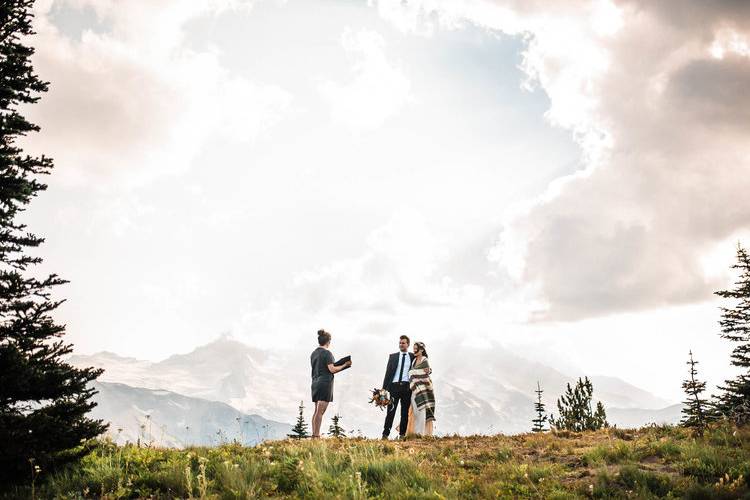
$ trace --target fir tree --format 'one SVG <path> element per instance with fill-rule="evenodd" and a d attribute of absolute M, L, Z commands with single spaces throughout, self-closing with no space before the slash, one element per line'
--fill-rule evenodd
<path fill-rule="evenodd" d="M 537 414 L 536 418 L 532 420 L 533 424 L 532 431 L 535 432 L 542 432 L 546 430 L 545 425 L 548 419 L 547 415 L 545 413 L 546 409 L 541 396 L 544 390 L 541 390 L 539 382 L 537 384 L 537 389 L 535 392 L 537 395 L 537 400 L 534 404 L 534 409 Z"/>
<path fill-rule="evenodd" d="M 707 383 L 697 380 L 697 370 L 695 366 L 699 363 L 693 359 L 692 351 L 690 351 L 688 364 L 689 366 L 689 378 L 682 382 L 682 386 L 688 398 L 683 403 L 683 417 L 680 424 L 685 427 L 694 428 L 697 432 L 701 436 L 708 420 L 708 403 L 700 397 L 704 391 Z"/>
<path fill-rule="evenodd" d="M 332 417 L 332 423 L 329 427 L 328 434 L 333 437 L 337 438 L 341 438 L 346 437 L 345 434 L 346 432 L 340 425 L 341 416 L 337 414 Z"/>
<path fill-rule="evenodd" d="M 716 407 L 718 411 L 740 423 L 746 423 L 750 417 L 750 257 L 745 249 L 738 243 L 737 254 L 737 262 L 731 268 L 739 270 L 739 278 L 733 289 L 714 292 L 719 296 L 732 301 L 731 307 L 722 307 L 720 323 L 722 337 L 736 344 L 731 355 L 731 364 L 742 371 L 735 379 L 725 381 L 725 385 L 718 388 L 722 391 L 717 398 Z"/>
<path fill-rule="evenodd" d="M 606 418 L 606 412 L 604 406 L 601 401 L 598 401 L 596 407 L 592 422 L 592 427 L 594 430 L 604 428 L 608 428 L 609 424 Z"/>
<path fill-rule="evenodd" d="M 48 87 L 34 72 L 30 59 L 35 49 L 21 43 L 33 34 L 31 24 L 33 0 L 8 0 L 0 3 L 0 73 L 2 80 L 0 91 L 0 367 L 0 484 L 6 484 L 8 479 L 24 480 L 28 475 L 30 460 L 43 471 L 84 455 L 82 442 L 103 432 L 106 426 L 85 416 L 95 405 L 90 398 L 96 393 L 89 385 L 102 372 L 91 368 L 77 369 L 62 360 L 73 348 L 61 340 L 66 328 L 54 322 L 52 314 L 63 301 L 52 299 L 52 289 L 67 282 L 53 273 L 45 278 L 31 272 L 42 259 L 27 252 L 43 243 L 43 238 L 29 232 L 18 220 L 21 212 L 46 186 L 38 178 L 51 173 L 54 164 L 50 158 L 25 155 L 17 143 L 21 137 L 40 129 L 25 119 L 19 110 L 38 101 Z"/>
<path fill-rule="evenodd" d="M 304 419 L 304 408 L 303 401 L 300 401 L 300 404 L 298 408 L 299 412 L 297 420 L 295 425 L 292 429 L 291 433 L 286 436 L 296 439 L 301 439 L 309 437 L 308 426 Z"/>
<path fill-rule="evenodd" d="M 588 430 L 596 430 L 609 426 L 603 404 L 598 401 L 595 412 L 592 407 L 593 385 L 586 376 L 583 380 L 579 378 L 574 390 L 568 382 L 565 393 L 557 401 L 559 417 L 550 416 L 550 423 L 556 430 L 569 430 L 578 432 Z"/>

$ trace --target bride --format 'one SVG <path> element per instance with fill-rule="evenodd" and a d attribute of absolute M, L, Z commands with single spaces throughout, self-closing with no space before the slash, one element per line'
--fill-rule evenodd
<path fill-rule="evenodd" d="M 409 433 L 431 436 L 433 432 L 433 428 L 435 403 L 434 391 L 430 375 L 432 371 L 429 365 L 427 352 L 424 343 L 420 342 L 415 342 L 413 348 L 415 356 L 409 372 L 410 388 L 412 392 L 411 409 L 413 416 L 410 420 Z"/>

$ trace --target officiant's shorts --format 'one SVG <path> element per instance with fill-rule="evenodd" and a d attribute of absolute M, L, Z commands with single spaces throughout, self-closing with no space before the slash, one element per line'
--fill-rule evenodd
<path fill-rule="evenodd" d="M 329 380 L 320 378 L 313 380 L 311 387 L 312 399 L 313 402 L 323 401 L 332 402 L 333 400 L 333 377 Z"/>

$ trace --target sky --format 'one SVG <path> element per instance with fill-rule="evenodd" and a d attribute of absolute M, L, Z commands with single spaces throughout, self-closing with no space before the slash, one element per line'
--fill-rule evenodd
<path fill-rule="evenodd" d="M 34 69 L 52 85 L 41 101 L 23 110 L 43 130 L 25 140 L 25 150 L 56 159 L 48 190 L 24 214 L 31 230 L 44 236 L 42 272 L 56 272 L 71 282 L 58 293 L 68 301 L 57 311 L 79 353 L 107 351 L 153 360 L 188 351 L 225 333 L 265 349 L 308 349 L 319 327 L 350 343 L 383 342 L 387 351 L 403 331 L 431 345 L 499 345 L 572 373 L 614 375 L 677 402 L 689 349 L 712 387 L 728 376 L 728 344 L 718 337 L 719 304 L 712 293 L 732 284 L 730 269 L 738 242 L 750 243 L 750 101 L 750 4 L 738 1 L 410 0 L 209 0 L 186 2 L 175 0 L 37 0 Z"/>

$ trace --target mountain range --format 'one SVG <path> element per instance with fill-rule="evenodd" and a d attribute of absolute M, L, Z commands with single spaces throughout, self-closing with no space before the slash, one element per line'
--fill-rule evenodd
<path fill-rule="evenodd" d="M 184 354 L 173 355 L 162 361 L 154 362 L 119 356 L 109 352 L 71 356 L 68 361 L 75 366 L 94 366 L 106 369 L 97 383 L 97 406 L 94 415 L 112 423 L 109 433 L 119 441 L 144 438 L 144 423 L 157 427 L 164 445 L 208 444 L 235 439 L 251 444 L 263 439 L 283 437 L 295 419 L 300 401 L 304 401 L 308 422 L 312 412 L 309 401 L 309 361 L 306 354 L 296 351 L 260 350 L 226 336 Z M 516 433 L 529 431 L 537 382 L 541 380 L 548 411 L 555 412 L 554 402 L 568 383 L 573 383 L 575 378 L 546 365 L 524 359 L 499 346 L 488 349 L 455 347 L 448 353 L 431 352 L 437 401 L 435 430 L 437 434 L 461 434 Z M 354 358 L 356 366 L 336 377 L 333 403 L 326 417 L 339 413 L 344 427 L 354 433 L 373 437 L 380 435 L 384 414 L 369 404 L 369 390 L 381 384 L 386 352 L 381 356 L 367 355 L 372 349 L 365 349 Z M 608 411 L 610 423 L 623 427 L 632 427 L 651 423 L 674 423 L 679 419 L 680 408 L 615 377 L 592 376 L 595 399 L 603 402 Z"/>

